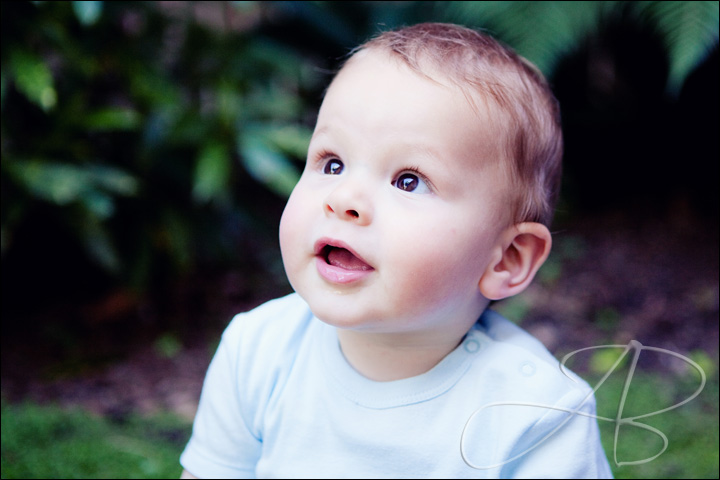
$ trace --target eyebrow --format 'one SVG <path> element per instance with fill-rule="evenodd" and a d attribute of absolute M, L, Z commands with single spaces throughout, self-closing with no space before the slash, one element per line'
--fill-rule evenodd
<path fill-rule="evenodd" d="M 436 149 L 430 145 L 426 144 L 410 143 L 404 143 L 402 147 L 418 153 L 441 161 L 442 157 Z M 316 128 L 311 137 L 311 141 L 317 137 L 330 133 L 333 129 L 331 125 L 323 125 L 322 127 Z"/>
<path fill-rule="evenodd" d="M 431 158 L 440 162 L 441 162 L 443 158 L 440 154 L 436 149 L 428 145 L 416 145 L 414 144 L 407 146 L 412 150 L 418 153 Z"/>
<path fill-rule="evenodd" d="M 322 135 L 328 132 L 329 128 L 329 126 L 325 125 L 315 129 L 311 137 L 311 140 L 317 136 L 318 136 Z"/>

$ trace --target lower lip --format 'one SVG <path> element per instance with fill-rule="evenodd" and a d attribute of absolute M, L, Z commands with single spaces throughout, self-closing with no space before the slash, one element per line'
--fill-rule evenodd
<path fill-rule="evenodd" d="M 331 283 L 338 284 L 346 284 L 358 281 L 363 279 L 370 275 L 375 270 L 350 270 L 328 264 L 323 257 L 316 257 L 316 267 L 321 277 Z"/>

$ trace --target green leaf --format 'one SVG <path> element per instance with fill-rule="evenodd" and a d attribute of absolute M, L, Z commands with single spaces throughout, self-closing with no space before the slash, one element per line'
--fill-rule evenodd
<path fill-rule="evenodd" d="M 284 197 L 289 196 L 298 180 L 300 175 L 290 161 L 281 153 L 271 147 L 261 139 L 246 136 L 244 140 L 240 142 L 240 153 L 243 164 L 251 176 L 268 187 L 272 191 Z"/>
<path fill-rule="evenodd" d="M 698 349 L 691 351 L 689 357 L 697 363 L 704 372 L 707 378 L 713 378 L 717 370 L 716 361 L 708 355 L 705 351 Z M 687 364 L 687 369 L 693 377 L 699 379 L 701 374 L 694 368 Z"/>
<path fill-rule="evenodd" d="M 104 269 L 112 273 L 119 273 L 121 265 L 120 259 L 110 234 L 101 219 L 87 211 L 86 215 L 81 215 L 76 223 L 76 230 L 85 249 L 91 258 Z"/>
<path fill-rule="evenodd" d="M 590 361 L 589 367 L 592 372 L 596 374 L 606 374 L 623 353 L 623 349 L 612 347 L 598 348 L 593 352 Z M 623 360 L 619 367 L 627 363 L 628 359 L 631 355 L 627 355 Z"/>
<path fill-rule="evenodd" d="M 648 19 L 662 35 L 668 52 L 670 63 L 670 69 L 668 83 L 668 89 L 670 93 L 677 94 L 688 75 L 700 64 L 718 41 L 719 19 L 719 5 L 717 1 L 645 1 L 635 3 L 640 15 Z"/>
<path fill-rule="evenodd" d="M 162 107 L 166 112 L 175 113 L 187 108 L 186 100 L 181 94 L 178 82 L 173 82 L 172 78 L 164 74 L 161 70 L 152 68 L 152 66 L 141 62 L 134 63 L 128 61 L 123 66 L 130 81 L 130 93 L 133 99 L 141 104 L 146 103 L 153 106 L 158 109 Z"/>
<path fill-rule="evenodd" d="M 246 136 L 252 136 L 255 138 L 261 138 L 263 142 L 287 154 L 300 159 L 306 158 L 312 133 L 310 129 L 304 126 L 288 124 L 284 125 L 264 124 L 246 125 Z"/>
<path fill-rule="evenodd" d="M 271 85 L 267 86 L 263 85 L 255 88 L 249 92 L 245 100 L 246 103 L 243 112 L 244 115 L 252 114 L 252 119 L 292 121 L 296 119 L 302 110 L 302 103 L 299 97 L 293 93 L 283 88 L 279 85 Z"/>
<path fill-rule="evenodd" d="M 93 211 L 102 216 L 104 212 L 111 214 L 112 210 L 107 205 L 111 199 L 100 190 L 120 195 L 129 196 L 136 194 L 138 187 L 137 180 L 130 175 L 116 168 L 97 165 L 84 167 L 68 164 L 38 160 L 12 162 L 7 169 L 15 179 L 36 197 L 49 201 L 58 205 L 65 205 L 77 201 L 83 201 Z"/>
<path fill-rule="evenodd" d="M 25 51 L 16 50 L 11 54 L 10 63 L 11 69 L 17 89 L 26 96 L 29 100 L 37 105 L 45 111 L 52 109 L 57 104 L 57 94 L 53 82 L 53 78 L 50 70 L 41 58 Z"/>
<path fill-rule="evenodd" d="M 80 200 L 85 207 L 101 220 L 107 219 L 113 215 L 115 211 L 115 207 L 113 199 L 108 195 L 103 192 L 92 190 L 84 192 Z"/>
<path fill-rule="evenodd" d="M 128 108 L 109 107 L 88 114 L 83 123 L 89 131 L 97 131 L 133 130 L 139 127 L 141 122 L 141 117 L 135 110 Z"/>
<path fill-rule="evenodd" d="M 218 114 L 219 116 L 225 124 L 231 126 L 236 118 L 240 115 L 243 109 L 243 99 L 236 86 L 229 82 L 222 81 L 216 90 Z"/>
<path fill-rule="evenodd" d="M 137 179 L 133 176 L 126 172 L 117 168 L 103 165 L 89 165 L 83 168 L 88 172 L 90 181 L 95 185 L 111 193 L 123 196 L 133 196 L 137 193 L 139 186 Z"/>
<path fill-rule="evenodd" d="M 227 146 L 218 142 L 211 142 L 206 145 L 199 154 L 194 175 L 194 182 L 192 194 L 193 198 L 199 202 L 207 202 L 213 199 L 220 199 L 223 195 L 227 194 L 231 164 L 230 161 L 230 155 Z"/>
<path fill-rule="evenodd" d="M 103 7 L 103 1 L 73 1 L 72 4 L 74 13 L 82 25 L 86 26 L 90 26 L 96 23 L 99 19 L 101 15 Z"/>
<path fill-rule="evenodd" d="M 30 161 L 20 161 L 9 166 L 10 173 L 28 190 L 37 197 L 59 205 L 65 205 L 78 199 L 82 193 L 90 187 L 87 172 L 73 165 L 35 160 Z"/>
<path fill-rule="evenodd" d="M 508 1 L 491 1 L 487 2 L 449 2 L 446 13 L 449 20 L 459 21 L 470 26 L 487 28 L 492 36 L 497 36 L 538 67 L 546 76 L 550 76 L 560 58 L 578 45 L 580 40 L 595 30 L 603 13 L 614 6 L 615 2 L 580 1 L 572 2 L 547 1 L 543 2 Z"/>
<path fill-rule="evenodd" d="M 177 355 L 182 349 L 182 344 L 176 336 L 170 333 L 167 333 L 162 335 L 155 341 L 154 346 L 155 351 L 165 358 L 171 359 L 177 356 Z"/>
<path fill-rule="evenodd" d="M 635 21 L 646 21 L 662 35 L 670 62 L 668 89 L 671 93 L 677 93 L 690 72 L 703 60 L 718 40 L 718 1 L 647 1 L 637 2 L 595 1 L 561 2 L 557 1 L 535 2 L 511 1 L 506 2 L 490 1 L 486 2 L 448 2 L 444 9 L 447 20 L 489 29 L 490 33 L 500 38 L 537 66 L 547 76 L 551 76 L 559 59 L 581 43 L 582 39 L 596 31 L 608 14 L 627 8 L 635 17 Z"/>

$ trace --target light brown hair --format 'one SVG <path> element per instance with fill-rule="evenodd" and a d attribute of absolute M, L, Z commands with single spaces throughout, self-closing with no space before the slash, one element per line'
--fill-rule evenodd
<path fill-rule="evenodd" d="M 563 145 L 561 129 L 559 105 L 545 79 L 536 67 L 509 48 L 486 34 L 453 24 L 424 23 L 382 33 L 354 50 L 353 54 L 361 50 L 381 49 L 398 57 L 416 72 L 431 79 L 438 72 L 460 88 L 468 100 L 477 108 L 472 99 L 478 95 L 498 107 L 504 139 L 501 149 L 504 158 L 508 160 L 509 173 L 512 180 L 512 218 L 515 223 L 533 221 L 549 225 L 559 192 Z"/>

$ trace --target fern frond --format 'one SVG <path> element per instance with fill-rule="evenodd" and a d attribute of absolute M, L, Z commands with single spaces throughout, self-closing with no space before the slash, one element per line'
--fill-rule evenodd
<path fill-rule="evenodd" d="M 461 23 L 471 27 L 485 28 L 517 50 L 521 54 L 536 64 L 547 76 L 551 76 L 559 60 L 571 52 L 586 38 L 596 32 L 602 21 L 620 9 L 626 9 L 633 14 L 638 22 L 646 22 L 658 32 L 664 43 L 670 64 L 668 92 L 676 94 L 692 70 L 700 64 L 718 40 L 718 1 L 650 1 L 628 2 L 606 1 L 581 1 L 575 2 L 553 1 L 528 2 L 522 1 L 487 1 L 477 2 L 451 1 L 441 2 L 445 20 Z"/>
<path fill-rule="evenodd" d="M 656 28 L 662 37 L 667 50 L 670 67 L 668 83 L 668 92 L 677 94 L 688 75 L 700 64 L 718 41 L 719 4 L 715 1 L 642 1 L 635 4 L 639 15 Z"/>
<path fill-rule="evenodd" d="M 612 9 L 616 2 L 581 1 L 575 2 L 553 1 L 534 2 L 518 1 L 504 1 L 473 2 L 453 1 L 446 4 L 445 11 L 448 21 L 456 21 L 471 27 L 485 28 L 512 47 L 521 55 L 536 64 L 544 74 L 550 76 L 559 60 L 578 46 L 581 41 L 596 30 L 605 11 Z"/>

